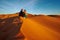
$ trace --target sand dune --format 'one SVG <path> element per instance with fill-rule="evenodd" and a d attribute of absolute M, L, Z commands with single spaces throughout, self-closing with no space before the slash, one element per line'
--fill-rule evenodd
<path fill-rule="evenodd" d="M 25 35 L 26 39 L 27 40 L 60 40 L 60 23 L 59 19 L 55 18 L 57 17 L 44 16 L 37 16 L 35 17 L 24 19 L 24 22 L 23 22 L 21 30 L 24 35 Z"/>
<path fill-rule="evenodd" d="M 54 16 L 48 15 L 49 16 L 45 15 L 34 15 L 28 14 L 28 17 L 26 19 L 22 18 L 23 19 L 23 23 L 22 21 L 21 23 L 22 20 L 20 19 L 21 17 L 18 16 L 18 13 L 16 14 L 2 15 L 0 15 L 0 40 L 25 40 L 23 39 L 28 40 L 60 40 L 60 16 L 56 16 L 56 15 Z"/>
<path fill-rule="evenodd" d="M 3 14 L 5 15 L 1 14 L 0 16 L 0 19 L 4 19 L 12 17 L 18 16 L 18 13 L 14 14 Z"/>

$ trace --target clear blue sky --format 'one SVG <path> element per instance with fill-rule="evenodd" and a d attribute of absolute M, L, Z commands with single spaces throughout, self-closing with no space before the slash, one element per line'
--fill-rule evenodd
<path fill-rule="evenodd" d="M 0 14 L 6 14 L 19 12 L 21 9 L 22 8 L 26 9 L 28 13 L 37 14 L 60 14 L 60 0 L 0 0 Z"/>

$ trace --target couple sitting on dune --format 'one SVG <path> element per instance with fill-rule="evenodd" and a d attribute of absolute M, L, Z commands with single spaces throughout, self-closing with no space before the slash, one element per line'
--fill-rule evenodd
<path fill-rule="evenodd" d="M 27 15 L 26 10 L 22 9 L 21 10 L 19 13 L 19 16 L 26 18 L 27 17 L 26 13 Z"/>

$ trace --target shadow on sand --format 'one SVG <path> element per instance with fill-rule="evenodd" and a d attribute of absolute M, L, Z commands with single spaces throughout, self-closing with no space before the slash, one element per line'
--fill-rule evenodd
<path fill-rule="evenodd" d="M 17 37 L 14 37 L 18 34 L 21 33 L 20 30 L 22 23 L 20 21 L 19 17 L 17 16 L 13 17 L 12 17 L 4 19 L 0 19 L 0 40 L 19 40 L 17 39 L 23 40 L 24 38 L 23 33 L 21 36 Z"/>

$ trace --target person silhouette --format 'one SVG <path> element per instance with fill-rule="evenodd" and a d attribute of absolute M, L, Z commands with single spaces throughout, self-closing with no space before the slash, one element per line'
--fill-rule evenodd
<path fill-rule="evenodd" d="M 19 16 L 22 16 L 23 18 L 23 9 L 21 9 L 20 13 L 19 11 Z"/>
<path fill-rule="evenodd" d="M 26 10 L 22 9 L 21 10 L 19 13 L 19 16 L 26 18 L 27 16 L 27 14 Z"/>
<path fill-rule="evenodd" d="M 27 13 L 25 9 L 24 11 L 24 18 L 28 17 L 27 16 Z"/>

